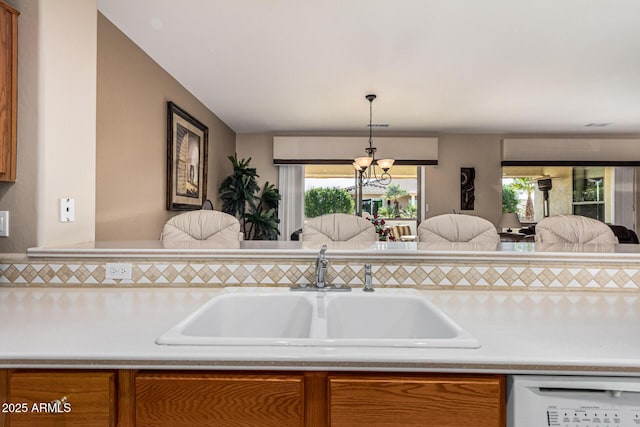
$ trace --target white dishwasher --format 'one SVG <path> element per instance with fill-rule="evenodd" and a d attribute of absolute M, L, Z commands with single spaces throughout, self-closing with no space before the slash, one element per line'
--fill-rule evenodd
<path fill-rule="evenodd" d="M 640 427 L 640 377 L 556 376 L 514 375 L 507 378 L 507 427 L 607 427 L 611 426 L 626 427 Z"/>

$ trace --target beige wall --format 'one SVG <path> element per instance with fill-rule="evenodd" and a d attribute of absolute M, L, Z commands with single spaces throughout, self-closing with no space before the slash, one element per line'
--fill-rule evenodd
<path fill-rule="evenodd" d="M 38 246 L 45 246 L 90 241 L 94 241 L 95 225 L 96 96 L 96 0 L 63 0 L 55 2 L 40 0 L 40 41 L 39 86 L 40 132 L 38 136 Z M 75 222 L 60 222 L 59 199 L 68 197 L 75 199 Z"/>
<path fill-rule="evenodd" d="M 501 198 L 501 142 L 502 136 L 494 135 L 443 135 L 439 136 L 439 158 L 437 166 L 426 167 L 426 187 L 424 193 L 425 199 L 429 206 L 426 217 L 455 212 L 483 217 L 495 224 L 499 221 L 502 209 Z M 475 167 L 475 210 L 460 211 L 460 167 Z"/>
<path fill-rule="evenodd" d="M 25 252 L 27 248 L 37 246 L 37 184 L 38 170 L 37 166 L 38 134 L 38 84 L 39 42 L 38 37 L 39 15 L 39 0 L 8 0 L 8 3 L 20 11 L 18 33 L 19 46 L 18 59 L 18 123 L 17 138 L 17 178 L 15 183 L 0 183 L 0 210 L 8 210 L 10 217 L 10 237 L 0 237 L 0 252 Z"/>
<path fill-rule="evenodd" d="M 273 136 L 269 134 L 238 134 L 236 137 L 236 152 L 239 159 L 251 157 L 251 166 L 256 168 L 259 176 L 258 181 L 261 187 L 267 182 L 278 186 L 279 174 L 278 167 L 273 165 Z"/>
<path fill-rule="evenodd" d="M 0 250 L 4 252 L 24 252 L 28 247 L 54 245 L 93 240 L 95 219 L 95 96 L 96 54 L 96 0 L 64 0 L 53 2 L 46 0 L 12 0 L 11 4 L 22 13 L 19 19 L 18 120 L 18 148 L 17 183 L 0 186 L 0 208 L 10 212 L 10 238 L 0 238 Z M 59 222 L 59 200 L 62 196 L 76 199 L 76 221 L 69 223 Z"/>
<path fill-rule="evenodd" d="M 173 101 L 207 126 L 209 131 L 207 196 L 219 210 L 218 187 L 222 179 L 233 171 L 227 156 L 233 154 L 235 147 L 235 133 L 103 16 L 98 13 L 97 142 L 96 240 L 120 240 L 157 239 L 166 220 L 179 212 L 166 211 L 166 101 Z"/>

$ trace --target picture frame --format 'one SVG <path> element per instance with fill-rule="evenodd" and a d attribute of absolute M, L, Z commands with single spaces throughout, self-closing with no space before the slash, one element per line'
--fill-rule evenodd
<path fill-rule="evenodd" d="M 475 167 L 461 167 L 461 193 L 460 197 L 461 205 L 460 210 L 475 210 Z"/>
<path fill-rule="evenodd" d="M 169 101 L 167 107 L 167 186 L 166 210 L 195 210 L 200 209 L 206 199 L 207 180 L 208 146 L 208 127 L 203 124 L 173 102 Z"/>

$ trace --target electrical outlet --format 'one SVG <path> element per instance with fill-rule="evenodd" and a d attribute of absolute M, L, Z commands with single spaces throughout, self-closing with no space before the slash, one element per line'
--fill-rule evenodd
<path fill-rule="evenodd" d="M 132 279 L 132 267 L 131 263 L 106 263 L 106 279 Z"/>

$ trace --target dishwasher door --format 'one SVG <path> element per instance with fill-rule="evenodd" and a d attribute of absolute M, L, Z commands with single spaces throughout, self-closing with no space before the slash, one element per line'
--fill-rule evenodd
<path fill-rule="evenodd" d="M 553 426 L 564 427 L 640 427 L 640 378 L 634 377 L 539 376 L 529 375 L 515 375 L 508 377 L 507 388 L 507 427 L 549 427 Z"/>

